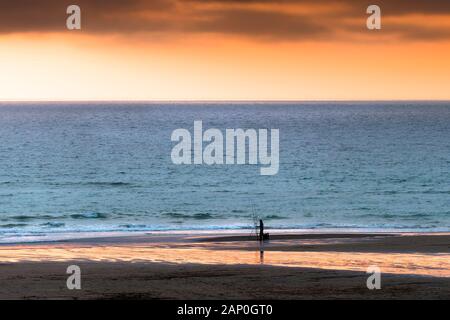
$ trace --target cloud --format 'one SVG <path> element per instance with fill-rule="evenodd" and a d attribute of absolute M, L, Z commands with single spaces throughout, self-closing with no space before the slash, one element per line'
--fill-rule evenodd
<path fill-rule="evenodd" d="M 185 0 L 189 2 L 205 3 L 228 4 L 275 4 L 284 5 L 288 4 L 307 5 L 315 5 L 322 4 L 331 6 L 337 4 L 344 5 L 348 8 L 366 8 L 372 4 L 376 4 L 383 8 L 388 14 L 400 14 L 423 13 L 428 13 L 441 14 L 445 13 L 450 14 L 450 1 L 446 0 L 379 0 L 375 1 L 371 0 Z"/>
<path fill-rule="evenodd" d="M 210 32 L 230 34 L 250 36 L 261 38 L 270 38 L 275 39 L 280 37 L 284 39 L 294 39 L 317 38 L 331 34 L 335 31 L 324 23 L 319 23 L 313 17 L 296 15 L 287 13 L 242 9 L 225 9 L 219 10 L 209 11 L 209 19 L 196 21 L 189 24 L 189 30 L 196 32 Z"/>
<path fill-rule="evenodd" d="M 69 5 L 76 4 L 80 6 L 82 10 L 82 17 L 83 25 L 87 32 L 102 30 L 106 32 L 110 30 L 114 32 L 121 31 L 121 28 L 130 30 L 133 29 L 138 30 L 144 26 L 134 23 L 133 19 L 137 17 L 143 22 L 139 17 L 142 11 L 149 12 L 163 12 L 173 10 L 176 1 L 168 0 L 129 0 L 125 1 L 121 0 L 13 0 L 0 2 L 0 33 L 23 32 L 56 32 L 66 30 L 66 10 Z M 126 28 L 123 22 L 126 19 L 130 27 Z"/>
<path fill-rule="evenodd" d="M 100 34 L 158 33 L 163 34 L 193 34 L 204 33 L 225 34 L 267 40 L 297 40 L 350 39 L 354 36 L 364 35 L 368 32 L 365 28 L 366 8 L 374 1 L 362 0 L 204 0 L 28 0 L 13 0 L 0 2 L 0 34 L 31 32 L 65 32 L 66 9 L 69 4 L 78 4 L 82 10 L 82 32 Z M 450 22 L 450 0 L 383 0 L 375 2 L 381 7 L 383 18 L 393 19 L 411 15 L 438 15 Z M 418 21 L 403 20 L 400 24 L 384 25 L 379 35 L 408 40 L 450 40 L 448 25 L 425 25 Z M 321 11 L 316 9 L 321 5 Z"/>

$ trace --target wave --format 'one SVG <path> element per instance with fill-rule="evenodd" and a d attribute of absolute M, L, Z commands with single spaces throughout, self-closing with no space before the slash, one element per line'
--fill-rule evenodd
<path fill-rule="evenodd" d="M 203 220 L 210 219 L 219 219 L 236 218 L 245 219 L 246 217 L 250 219 L 251 215 L 250 214 L 246 215 L 241 214 L 246 212 L 242 210 L 232 210 L 232 214 L 222 214 L 214 213 L 216 214 L 204 213 L 189 214 L 179 213 L 164 213 L 163 216 L 172 218 L 183 219 Z M 269 220 L 290 219 L 284 216 L 273 214 L 269 214 L 271 215 L 262 216 L 262 220 Z"/>
<path fill-rule="evenodd" d="M 393 219 L 401 219 L 405 220 L 409 219 L 411 220 L 419 218 L 423 218 L 428 219 L 432 218 L 432 215 L 422 213 L 406 214 L 392 214 L 384 213 L 386 214 L 366 213 L 368 214 L 352 215 L 347 215 L 348 217 L 357 218 L 362 218 Z"/>
<path fill-rule="evenodd" d="M 220 218 L 216 215 L 217 216 L 214 216 L 209 213 L 197 213 L 192 215 L 180 213 L 166 213 L 162 215 L 169 217 L 180 219 L 187 219 L 202 220 Z"/>
<path fill-rule="evenodd" d="M 430 191 L 425 191 L 420 193 L 427 194 L 450 194 L 450 191 L 448 190 L 440 190 L 442 191 L 438 190 L 434 191 L 432 190 L 428 190 Z"/>
<path fill-rule="evenodd" d="M 48 215 L 38 215 L 34 216 L 26 215 L 18 215 L 16 216 L 8 217 L 8 219 L 19 221 L 23 221 L 40 220 L 45 220 L 55 219 L 59 218 L 54 216 Z"/>
<path fill-rule="evenodd" d="M 148 228 L 148 226 L 144 224 L 122 224 L 124 225 L 119 225 L 119 228 L 132 229 L 144 229 Z"/>
<path fill-rule="evenodd" d="M 15 224 L 8 224 L 0 225 L 0 228 L 10 229 L 11 228 L 16 228 L 28 226 L 28 224 L 22 223 L 19 223 Z"/>
<path fill-rule="evenodd" d="M 109 187 L 114 187 L 129 186 L 133 185 L 132 183 L 122 182 L 84 182 L 86 183 L 80 183 L 83 185 L 100 186 Z"/>
<path fill-rule="evenodd" d="M 65 223 L 59 222 L 48 222 L 46 223 L 41 224 L 39 225 L 43 227 L 56 228 L 60 228 L 65 226 Z"/>
<path fill-rule="evenodd" d="M 272 214 L 274 215 L 268 215 L 264 217 L 263 216 L 263 220 L 275 220 L 288 219 L 290 218 L 278 215 Z"/>
<path fill-rule="evenodd" d="M 118 182 L 111 181 L 107 182 L 97 181 L 84 182 L 83 181 L 79 182 L 60 182 L 50 183 L 50 185 L 63 186 L 88 186 L 109 187 L 116 187 L 131 186 L 135 185 L 133 183 L 123 182 L 118 181 Z"/>
<path fill-rule="evenodd" d="M 435 195 L 446 194 L 450 194 L 450 190 L 426 190 L 422 191 L 418 190 L 408 191 L 390 190 L 387 190 L 383 191 L 375 191 L 365 192 L 365 194 L 374 195 L 391 195 L 406 194 L 404 195 L 411 194 L 419 195 L 426 194 L 430 195 L 437 194 Z"/>
<path fill-rule="evenodd" d="M 94 213 L 71 214 L 70 217 L 73 219 L 105 219 L 109 216 L 103 213 L 97 213 L 93 212 Z"/>

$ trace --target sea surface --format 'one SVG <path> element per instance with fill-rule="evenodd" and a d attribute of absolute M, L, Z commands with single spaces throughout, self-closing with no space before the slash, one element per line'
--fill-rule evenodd
<path fill-rule="evenodd" d="M 74 233 L 182 230 L 249 230 L 253 227 L 253 215 L 263 217 L 267 228 L 282 229 L 353 231 L 412 231 L 417 232 L 450 231 L 450 102 L 302 103 L 15 103 L 0 103 L 0 242 L 38 240 L 45 237 Z M 204 128 L 280 129 L 280 169 L 276 176 L 261 176 L 258 165 L 174 165 L 171 160 L 171 132 L 179 127 L 193 130 L 194 120 L 202 120 Z"/>

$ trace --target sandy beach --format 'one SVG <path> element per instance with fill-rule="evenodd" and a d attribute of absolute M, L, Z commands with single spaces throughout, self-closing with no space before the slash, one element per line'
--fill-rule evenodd
<path fill-rule="evenodd" d="M 77 239 L 56 242 L 0 245 L 0 299 L 335 299 L 355 298 L 360 299 L 450 299 L 450 233 L 427 234 L 353 233 L 274 234 L 262 247 L 248 236 L 235 234 L 215 235 L 149 234 L 140 235 Z M 82 290 L 68 290 L 66 286 L 66 268 L 71 264 L 79 265 L 82 273 Z M 366 271 L 369 266 L 378 266 L 382 273 L 382 290 L 369 290 L 366 285 L 367 275 Z"/>

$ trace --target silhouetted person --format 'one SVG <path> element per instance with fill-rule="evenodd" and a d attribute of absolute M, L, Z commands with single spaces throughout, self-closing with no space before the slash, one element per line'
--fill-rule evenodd
<path fill-rule="evenodd" d="M 264 239 L 264 224 L 262 220 L 263 219 L 260 219 L 259 234 L 259 241 L 263 241 Z"/>

